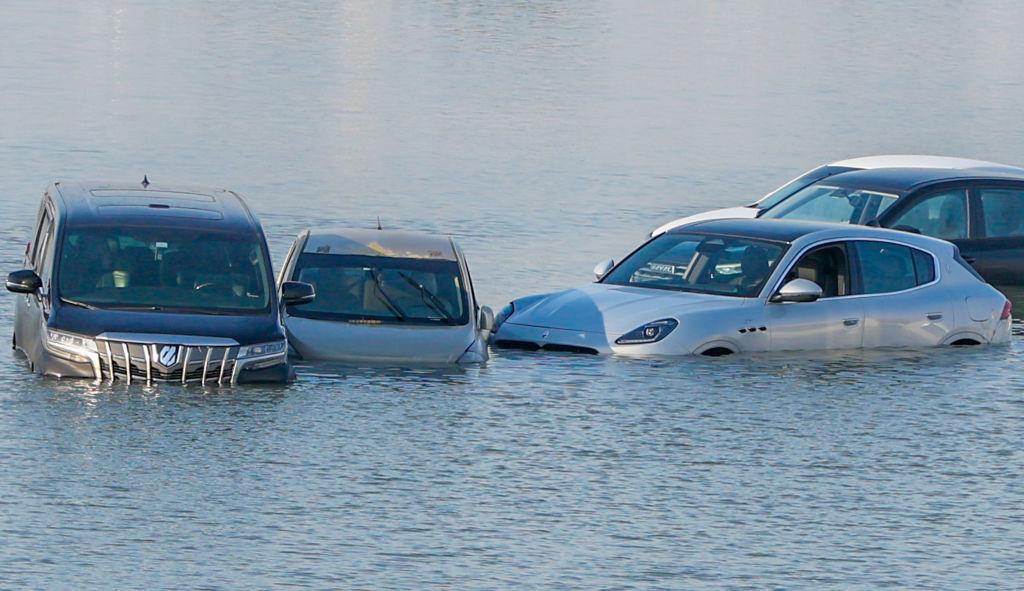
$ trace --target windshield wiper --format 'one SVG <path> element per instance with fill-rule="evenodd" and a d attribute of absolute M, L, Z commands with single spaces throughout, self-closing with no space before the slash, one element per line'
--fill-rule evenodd
<path fill-rule="evenodd" d="M 60 300 L 62 302 L 74 306 L 92 310 L 101 309 L 98 306 L 75 300 L 61 297 Z"/>
<path fill-rule="evenodd" d="M 378 272 L 373 268 L 367 268 L 367 270 L 374 282 L 381 299 L 390 310 L 395 317 L 401 320 L 406 320 L 407 316 L 403 309 L 394 302 L 384 289 L 382 280 Z"/>
<path fill-rule="evenodd" d="M 454 322 L 454 318 L 446 309 L 442 300 L 437 295 L 403 272 L 396 271 L 399 275 L 409 283 L 418 289 L 424 302 L 430 307 L 442 315 L 445 321 L 450 324 Z"/>

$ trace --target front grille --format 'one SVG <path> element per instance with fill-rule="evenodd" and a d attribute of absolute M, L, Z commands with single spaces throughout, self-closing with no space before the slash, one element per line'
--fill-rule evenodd
<path fill-rule="evenodd" d="M 545 350 L 543 351 L 566 352 L 581 354 L 597 355 L 599 352 L 595 349 L 588 347 L 563 344 L 551 343 L 543 345 L 530 341 L 506 340 L 499 340 L 494 343 L 497 348 L 514 349 L 532 351 Z"/>
<path fill-rule="evenodd" d="M 152 382 L 198 382 L 231 383 L 239 346 L 158 344 L 106 340 L 97 341 L 99 351 L 101 379 Z"/>

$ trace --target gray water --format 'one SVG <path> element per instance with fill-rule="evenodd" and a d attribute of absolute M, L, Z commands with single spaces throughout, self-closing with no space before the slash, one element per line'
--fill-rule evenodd
<path fill-rule="evenodd" d="M 305 364 L 291 386 L 216 388 L 103 384 L 35 377 L 15 353 L 0 354 L 0 589 L 1012 589 L 1024 587 L 1024 341 L 1018 335 L 1009 346 L 691 359 L 619 359 L 499 352 L 485 365 L 460 368 L 370 368 Z M 1024 56 L 1019 42 L 1024 10 L 1018 3 L 822 3 L 562 1 L 122 2 L 69 3 L 8 0 L 0 13 L 0 203 L 0 263 L 17 270 L 41 191 L 54 179 L 150 180 L 232 188 L 243 193 L 262 220 L 277 264 L 297 232 L 310 225 L 384 226 L 453 234 L 467 252 L 481 301 L 497 309 L 511 298 L 587 283 L 595 261 L 624 254 L 664 221 L 712 207 L 748 203 L 808 168 L 838 158 L 877 153 L 940 153 L 1024 165 Z M 0 311 L 0 334 L 10 334 L 13 298 Z"/>

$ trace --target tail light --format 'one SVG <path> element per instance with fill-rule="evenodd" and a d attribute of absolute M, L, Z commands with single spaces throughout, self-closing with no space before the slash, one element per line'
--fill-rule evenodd
<path fill-rule="evenodd" d="M 1012 303 L 1008 300 L 1006 300 L 1000 317 L 1001 320 L 1005 320 L 1011 317 Z"/>

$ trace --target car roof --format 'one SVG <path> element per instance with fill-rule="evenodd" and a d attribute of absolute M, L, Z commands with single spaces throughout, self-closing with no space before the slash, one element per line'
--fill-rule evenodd
<path fill-rule="evenodd" d="M 404 258 L 422 258 L 457 261 L 458 257 L 454 243 L 450 237 L 441 235 L 395 230 L 385 230 L 327 227 L 306 230 L 307 238 L 303 249 L 303 253 L 350 255 L 377 256 Z"/>
<path fill-rule="evenodd" d="M 50 192 L 59 208 L 63 210 L 65 221 L 77 225 L 92 225 L 116 223 L 135 225 L 207 226 L 222 229 L 242 228 L 248 230 L 258 227 L 258 223 L 241 196 L 229 190 L 153 184 L 146 181 L 134 184 L 122 183 L 58 181 L 54 183 Z"/>
<path fill-rule="evenodd" d="M 853 188 L 864 189 L 896 194 L 902 196 L 922 186 L 946 181 L 967 180 L 1009 180 L 1024 181 L 1024 170 L 1021 174 L 977 169 L 917 168 L 899 167 L 874 169 L 855 170 L 839 173 L 820 180 L 815 185 L 832 185 Z"/>
<path fill-rule="evenodd" d="M 827 166 L 846 167 L 853 169 L 902 168 L 934 168 L 957 169 L 971 169 L 1024 174 L 1024 168 L 989 161 L 957 157 L 933 155 L 907 154 L 886 154 L 857 157 L 830 162 Z"/>
<path fill-rule="evenodd" d="M 951 244 L 939 239 L 898 230 L 851 224 L 787 219 L 736 218 L 700 221 L 670 229 L 667 234 L 694 232 L 760 239 L 789 243 L 793 243 L 806 237 L 812 240 L 851 239 L 881 239 L 905 242 L 932 249 L 943 244 L 948 248 Z"/>

